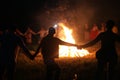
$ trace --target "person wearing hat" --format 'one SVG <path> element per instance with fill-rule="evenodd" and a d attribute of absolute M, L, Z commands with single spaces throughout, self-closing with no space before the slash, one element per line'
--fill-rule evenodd
<path fill-rule="evenodd" d="M 58 38 L 54 37 L 54 35 L 56 32 L 55 33 L 55 28 L 51 27 L 50 26 L 48 33 L 49 34 L 42 39 L 40 44 L 36 52 L 33 56 L 35 57 L 38 53 L 41 48 L 42 57 L 43 55 L 44 62 L 46 66 L 47 73 L 46 76 L 46 80 L 59 80 L 60 72 L 61 69 L 60 68 L 56 62 L 55 63 L 55 58 L 58 58 L 59 56 L 59 45 L 75 46 L 76 46 L 78 45 L 66 42 L 63 41 Z M 55 73 L 55 74 L 52 73 L 56 72 Z"/>
<path fill-rule="evenodd" d="M 84 45 L 81 45 L 77 48 L 85 48 L 93 45 L 100 41 L 101 41 L 101 48 L 96 52 L 97 64 L 97 68 L 96 79 L 94 80 L 104 80 L 103 78 L 104 70 L 106 67 L 108 71 L 107 74 L 108 72 L 107 76 L 108 75 L 105 80 L 114 80 L 113 76 L 114 74 L 114 70 L 118 60 L 118 57 L 115 45 L 115 42 L 118 41 L 120 42 L 120 36 L 116 34 L 112 31 L 112 29 L 115 24 L 113 20 L 108 20 L 106 23 L 106 31 L 104 32 L 102 32 L 93 40 Z"/>

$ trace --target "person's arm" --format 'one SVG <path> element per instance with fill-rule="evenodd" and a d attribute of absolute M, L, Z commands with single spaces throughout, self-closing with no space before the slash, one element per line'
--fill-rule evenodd
<path fill-rule="evenodd" d="M 31 28 L 30 31 L 33 35 L 36 35 L 38 33 L 35 33 Z"/>
<path fill-rule="evenodd" d="M 76 46 L 77 48 L 78 45 L 71 43 L 63 41 L 59 39 L 58 40 L 60 44 L 61 45 L 72 46 Z"/>
<path fill-rule="evenodd" d="M 39 46 L 36 51 L 34 55 L 32 56 L 35 57 L 36 57 L 36 56 L 39 52 L 40 49 L 44 43 L 44 39 L 42 39 Z"/>
<path fill-rule="evenodd" d="M 120 35 L 116 34 L 115 35 L 115 39 L 119 42 L 120 42 Z"/>
<path fill-rule="evenodd" d="M 35 34 L 40 34 L 42 32 L 40 31 L 39 31 Z"/>
<path fill-rule="evenodd" d="M 16 33 L 17 33 L 22 36 L 23 36 L 25 35 L 21 32 L 19 31 L 21 30 L 16 29 Z"/>
<path fill-rule="evenodd" d="M 33 56 L 34 57 L 36 57 L 37 53 L 38 54 L 41 47 L 41 44 L 40 44 L 35 53 Z"/>
<path fill-rule="evenodd" d="M 91 46 L 95 44 L 99 41 L 101 40 L 101 38 L 102 34 L 99 34 L 95 39 L 83 45 L 81 45 L 77 48 L 81 48 L 79 49 L 84 48 Z"/>
<path fill-rule="evenodd" d="M 33 59 L 33 55 L 31 55 L 31 54 L 24 43 L 21 38 L 18 38 L 18 44 L 23 50 L 25 55 L 31 59 Z"/>

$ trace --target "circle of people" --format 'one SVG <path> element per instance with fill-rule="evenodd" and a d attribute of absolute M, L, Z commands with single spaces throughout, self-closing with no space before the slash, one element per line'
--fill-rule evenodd
<path fill-rule="evenodd" d="M 92 28 L 90 28 L 88 24 L 86 24 L 84 25 L 84 29 L 82 30 L 83 32 L 83 36 L 85 37 L 82 37 L 82 40 L 86 42 L 87 41 L 89 41 L 95 39 L 99 33 L 106 31 L 105 24 L 106 23 L 102 23 L 100 24 L 102 25 L 98 27 L 97 24 L 93 24 Z M 25 33 L 23 33 L 18 29 L 16 29 L 16 33 L 21 36 L 25 38 L 25 42 L 29 44 L 31 44 L 33 41 L 32 42 L 33 38 L 32 40 L 33 37 L 31 36 L 39 35 L 38 44 L 40 43 L 41 39 L 47 35 L 47 30 L 43 28 L 41 28 L 38 32 L 34 32 L 30 27 L 28 27 Z M 112 30 L 114 33 L 118 34 L 118 28 L 115 24 Z M 2 31 L 0 31 L 0 34 L 2 34 Z M 99 28 L 100 27 L 100 30 Z"/>
<path fill-rule="evenodd" d="M 23 50 L 25 55 L 28 57 L 32 60 L 34 59 L 41 49 L 41 55 L 42 53 L 44 63 L 46 66 L 46 80 L 59 80 L 61 70 L 59 66 L 55 61 L 55 57 L 56 58 L 60 57 L 58 55 L 59 45 L 75 46 L 79 49 L 89 47 L 95 44 L 99 41 L 101 41 L 101 48 L 96 52 L 97 66 L 98 66 L 97 69 L 96 73 L 95 80 L 103 80 L 103 74 L 105 66 L 106 65 L 108 64 L 108 74 L 106 78 L 108 78 L 105 80 L 113 80 L 114 75 L 113 77 L 115 67 L 117 63 L 118 57 L 115 47 L 115 41 L 119 41 L 120 43 L 120 36 L 117 34 L 118 32 L 116 28 L 114 28 L 115 24 L 113 20 L 108 20 L 105 25 L 103 24 L 102 28 L 101 26 L 101 31 L 100 33 L 98 29 L 96 24 L 95 26 L 95 23 L 90 33 L 90 38 L 93 40 L 83 45 L 79 45 L 70 43 L 63 41 L 56 37 L 54 37 L 55 32 L 56 34 L 55 28 L 51 27 L 49 28 L 48 33 L 45 37 L 46 31 L 42 30 L 39 32 L 37 33 L 33 32 L 29 27 L 25 34 L 23 34 L 18 30 L 17 30 L 15 26 L 12 26 L 8 27 L 1 32 L 0 39 L 0 80 L 4 80 L 4 74 L 6 71 L 7 79 L 8 80 L 14 80 L 14 76 L 16 61 L 16 50 L 18 47 L 19 45 Z M 32 34 L 37 34 L 39 33 L 41 37 L 41 33 L 42 35 L 42 40 L 39 42 L 39 46 L 34 54 L 32 55 L 26 47 L 26 46 L 24 43 L 24 42 L 19 35 L 25 35 L 26 37 L 26 42 L 27 40 L 29 44 L 30 43 L 32 42 Z M 86 23 L 85 28 L 85 40 L 88 40 L 88 26 Z M 55 74 L 52 73 L 55 72 Z"/>

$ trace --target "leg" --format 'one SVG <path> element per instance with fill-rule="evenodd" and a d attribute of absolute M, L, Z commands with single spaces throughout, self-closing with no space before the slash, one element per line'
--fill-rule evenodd
<path fill-rule="evenodd" d="M 47 59 L 45 60 L 44 60 L 46 67 L 46 80 L 53 80 L 53 73 L 54 69 L 53 71 L 53 65 L 54 61 L 52 60 Z"/>
<path fill-rule="evenodd" d="M 53 72 L 48 65 L 47 67 L 46 65 L 47 70 L 46 68 L 46 80 L 53 80 Z"/>
<path fill-rule="evenodd" d="M 14 76 L 15 68 L 15 64 L 14 63 L 7 66 L 7 77 L 8 79 L 6 80 L 14 80 Z"/>
<path fill-rule="evenodd" d="M 61 69 L 60 68 L 57 64 L 53 65 L 55 66 L 54 70 L 55 68 L 55 80 L 59 80 L 60 74 Z"/>
<path fill-rule="evenodd" d="M 1 64 L 0 65 L 0 80 L 3 80 L 4 75 L 5 71 L 5 66 Z"/>
<path fill-rule="evenodd" d="M 104 69 L 105 65 L 106 67 L 105 62 L 101 61 L 98 60 L 97 66 L 96 77 L 95 75 L 95 80 L 102 80 L 103 79 Z"/>
<path fill-rule="evenodd" d="M 110 62 L 108 66 L 108 80 L 114 80 L 113 76 L 114 77 L 115 68 L 116 64 L 115 65 L 112 61 L 112 63 Z"/>
<path fill-rule="evenodd" d="M 47 68 L 47 78 L 46 76 L 47 80 L 59 80 L 60 73 L 60 69 L 58 65 L 59 64 L 55 64 L 57 63 L 53 60 L 51 60 L 46 64 Z"/>

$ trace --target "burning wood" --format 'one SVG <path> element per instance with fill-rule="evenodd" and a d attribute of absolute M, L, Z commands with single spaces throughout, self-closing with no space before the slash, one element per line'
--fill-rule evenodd
<path fill-rule="evenodd" d="M 88 55 L 89 53 L 87 50 L 83 49 L 79 50 L 75 47 L 71 47 L 60 45 L 59 48 L 59 57 L 82 57 Z M 61 23 L 57 24 L 59 25 L 60 29 L 57 35 L 60 39 L 65 41 L 68 42 L 72 43 L 76 43 L 75 40 L 72 35 L 72 30 L 66 27 L 65 24 Z"/>

